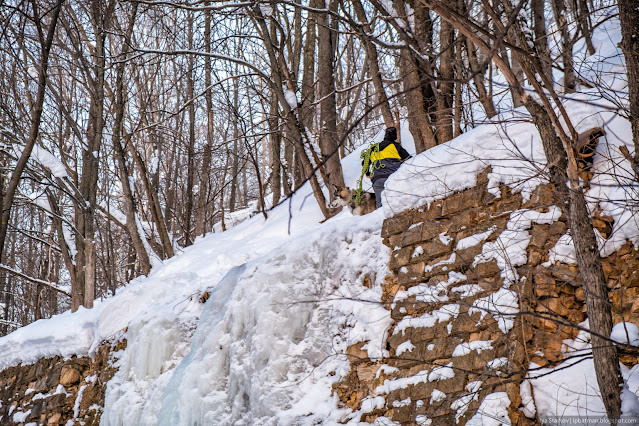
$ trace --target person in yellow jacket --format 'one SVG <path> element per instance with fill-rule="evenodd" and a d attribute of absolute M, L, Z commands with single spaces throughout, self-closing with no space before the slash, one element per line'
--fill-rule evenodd
<path fill-rule="evenodd" d="M 376 199 L 377 208 L 382 207 L 381 196 L 387 178 L 398 169 L 403 161 L 410 158 L 410 154 L 397 142 L 397 129 L 394 127 L 388 127 L 385 131 L 385 135 L 383 141 L 378 144 L 378 147 L 374 145 L 370 149 L 370 161 L 366 176 L 370 178 L 372 183 Z"/>

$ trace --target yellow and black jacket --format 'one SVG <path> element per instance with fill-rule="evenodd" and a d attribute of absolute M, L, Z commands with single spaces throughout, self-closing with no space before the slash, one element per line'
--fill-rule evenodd
<path fill-rule="evenodd" d="M 379 144 L 379 149 L 375 149 L 375 145 L 371 148 L 370 157 L 370 163 L 369 168 L 365 174 L 370 177 L 372 182 L 382 178 L 386 178 L 396 171 L 400 166 L 402 162 L 410 157 L 410 154 L 394 139 L 386 138 L 381 142 Z"/>

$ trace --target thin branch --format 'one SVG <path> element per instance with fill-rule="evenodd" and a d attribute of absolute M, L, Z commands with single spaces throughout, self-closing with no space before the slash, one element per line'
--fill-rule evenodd
<path fill-rule="evenodd" d="M 0 263 L 0 269 L 27 280 L 28 281 L 50 288 L 50 289 L 65 295 L 68 297 L 71 297 L 70 293 L 57 287 L 57 284 L 50 282 L 31 277 L 21 272 Z"/>

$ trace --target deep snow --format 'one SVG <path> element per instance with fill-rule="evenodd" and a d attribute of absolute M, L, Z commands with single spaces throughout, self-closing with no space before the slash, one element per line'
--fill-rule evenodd
<path fill-rule="evenodd" d="M 388 251 L 379 235 L 384 213 L 380 210 L 365 217 L 354 217 L 346 211 L 320 225 L 321 213 L 307 184 L 296 195 L 269 212 L 268 221 L 258 214 L 223 233 L 212 233 L 153 268 L 149 276 L 135 279 L 113 297 L 96 303 L 94 308 L 64 313 L 26 326 L 0 339 L 0 369 L 20 363 L 27 364 L 49 356 L 91 355 L 103 341 L 124 337 L 128 348 L 116 354 L 119 370 L 107 388 L 103 425 L 153 424 L 227 424 L 232 421 L 274 423 L 297 417 L 325 419 L 345 416 L 330 393 L 331 384 L 348 372 L 348 363 L 343 355 L 347 345 L 366 340 L 369 355 L 383 357 L 382 341 L 390 321 L 389 313 L 380 306 L 381 284 L 387 272 Z M 346 183 L 354 188 L 361 169 L 359 154 L 364 145 L 343 160 Z M 407 150 L 415 152 L 406 130 L 402 135 Z M 371 289 L 361 285 L 367 273 L 374 284 Z M 212 294 L 205 305 L 198 300 L 206 290 Z"/>
<path fill-rule="evenodd" d="M 450 194 L 474 186 L 478 174 L 491 166 L 490 189 L 496 196 L 502 183 L 526 197 L 544 180 L 544 159 L 538 135 L 532 124 L 518 120 L 509 124 L 483 124 L 452 141 L 411 159 L 387 181 L 384 209 L 364 217 L 353 217 L 346 211 L 320 225 L 321 214 L 307 186 L 270 213 L 267 221 L 259 214 L 222 233 L 212 233 L 154 268 L 149 276 L 136 279 L 111 298 L 97 303 L 94 309 L 68 312 L 32 324 L 0 339 L 0 369 L 19 363 L 31 363 L 42 357 L 92 354 L 103 341 L 123 337 L 129 342 L 126 349 L 116 354 L 119 371 L 108 385 L 103 425 L 159 424 L 308 424 L 358 420 L 362 413 L 383 405 L 389 390 L 448 374 L 448 370 L 418 373 L 413 377 L 387 382 L 354 413 L 338 407 L 330 386 L 348 373 L 349 365 L 343 354 L 347 345 L 364 341 L 370 357 L 384 357 L 384 341 L 390 321 L 389 312 L 380 306 L 381 284 L 387 272 L 388 252 L 378 233 L 384 218 L 404 210 L 429 204 Z M 616 112 L 613 104 L 598 98 L 594 92 L 572 95 L 565 104 L 579 131 L 599 125 L 607 131 L 594 159 L 595 174 L 588 195 L 591 210 L 598 207 L 616 220 L 612 238 L 600 241 L 601 254 L 607 256 L 628 240 L 639 243 L 636 211 L 618 203 L 637 194 L 628 165 L 617 147 L 624 145 L 633 152 L 629 123 Z M 596 388 L 591 364 L 584 363 L 540 377 L 542 371 L 532 368 L 528 386 L 522 386 L 522 396 L 528 416 L 537 411 L 540 415 L 589 414 L 582 406 L 598 407 L 597 391 L 587 394 L 587 400 L 560 395 L 563 389 Z M 485 241 L 488 235 L 478 235 L 463 242 L 462 247 L 483 243 L 482 256 L 498 259 L 507 285 L 519 279 L 511 266 L 525 262 L 530 221 L 556 221 L 558 212 L 552 209 L 544 215 L 513 211 L 508 231 L 499 236 L 506 250 L 498 251 Z M 623 67 L 617 46 L 618 32 L 614 19 L 598 29 L 594 39 L 603 57 L 610 58 L 597 71 L 608 76 Z M 497 393 L 482 401 L 482 409 L 470 423 L 483 424 L 489 418 L 503 419 L 507 398 Z M 623 371 L 628 380 L 623 400 L 628 414 L 636 409 L 639 370 Z M 359 148 L 343 161 L 346 184 L 353 188 L 360 172 Z M 458 304 L 430 316 L 406 321 L 430 324 L 458 312 Z M 554 250 L 551 260 L 571 259 L 571 240 L 566 236 Z M 505 309 L 517 311 L 517 295 L 505 287 L 500 295 Z M 402 143 L 412 152 L 410 133 L 402 129 Z M 587 332 L 572 352 L 587 349 Z M 610 79 L 611 90 L 619 90 L 624 81 Z M 198 300 L 203 291 L 212 292 L 205 305 Z M 373 279 L 371 289 L 362 285 L 366 273 Z M 484 347 L 460 346 L 459 353 Z M 585 59 L 582 64 L 596 63 L 597 57 Z M 617 327 L 615 339 L 625 339 Z M 521 110 L 508 115 L 525 117 Z M 629 340 L 637 340 L 633 328 Z M 503 331 L 510 326 L 504 318 Z M 401 349 L 411 351 L 410 343 Z"/>

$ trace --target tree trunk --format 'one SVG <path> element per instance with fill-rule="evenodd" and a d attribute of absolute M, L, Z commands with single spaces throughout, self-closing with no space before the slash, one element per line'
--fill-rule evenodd
<path fill-rule="evenodd" d="M 37 2 L 33 0 L 34 20 L 38 27 L 41 46 L 41 54 L 38 69 L 38 90 L 31 118 L 30 132 L 24 148 L 18 161 L 12 172 L 6 191 L 3 191 L 0 205 L 1 209 L 0 236 L 0 263 L 2 263 L 4 248 L 8 226 L 10 222 L 11 210 L 17 189 L 24 170 L 31 155 L 33 149 L 38 138 L 43 109 L 48 74 L 47 70 L 49 62 L 49 55 L 53 40 L 63 0 L 59 0 L 54 9 L 45 40 L 42 31 L 42 26 L 41 17 L 37 16 L 38 11 Z"/>
<path fill-rule="evenodd" d="M 462 125 L 461 127 L 463 102 L 462 97 L 462 84 L 460 83 L 455 84 L 454 101 L 454 132 L 453 137 L 456 137 L 462 134 Z M 455 77 L 458 81 L 462 81 L 463 77 L 462 72 L 463 61 L 462 50 L 463 40 L 460 40 L 459 44 L 456 48 L 455 73 Z M 459 37 L 464 38 L 461 34 Z"/>
<path fill-rule="evenodd" d="M 187 177 L 185 214 L 184 237 L 184 243 L 186 248 L 192 244 L 191 233 L 191 220 L 193 209 L 194 168 L 195 130 L 195 104 L 194 81 L 194 59 L 193 55 L 188 55 L 187 86 L 187 94 L 188 102 L 189 128 L 187 152 Z M 190 51 L 193 47 L 193 12 L 187 12 L 187 27 L 189 46 Z"/>
<path fill-rule="evenodd" d="M 570 188 L 570 226 L 586 299 L 586 308 L 591 332 L 591 342 L 596 375 L 599 388 L 608 416 L 611 421 L 620 417 L 621 413 L 621 404 L 620 393 L 623 380 L 621 374 L 617 349 L 610 339 L 613 324 L 611 314 L 612 308 L 596 239 L 583 192 L 581 188 Z"/>
<path fill-rule="evenodd" d="M 619 0 L 619 17 L 621 26 L 622 36 L 621 46 L 626 62 L 626 67 L 628 78 L 629 104 L 629 113 L 634 144 L 634 156 L 632 164 L 636 179 L 639 181 L 639 29 L 639 11 L 635 0 Z"/>
<path fill-rule="evenodd" d="M 543 108 L 529 98 L 527 106 L 541 135 L 548 163 L 558 165 L 551 167 L 549 172 L 563 208 L 568 217 L 568 221 L 575 248 L 575 252 L 586 300 L 586 311 L 588 316 L 594 365 L 600 391 L 609 419 L 619 419 L 621 403 L 620 397 L 621 385 L 623 381 L 620 370 L 619 359 L 616 348 L 609 338 L 612 328 L 611 304 L 609 300 L 607 285 L 601 262 L 597 242 L 583 192 L 580 187 L 568 188 L 565 172 L 566 168 L 566 156 L 553 126 Z"/>
<path fill-rule="evenodd" d="M 580 30 L 584 38 L 589 55 L 594 55 L 596 51 L 592 42 L 592 28 L 590 16 L 591 15 L 588 6 L 587 0 L 577 0 L 578 17 L 578 21 Z"/>
<path fill-rule="evenodd" d="M 623 382 L 620 369 L 617 349 L 610 340 L 612 328 L 612 305 L 609 299 L 608 290 L 599 252 L 597 241 L 582 187 L 578 183 L 572 148 L 576 142 L 576 135 L 573 130 L 573 143 L 567 147 L 562 143 L 560 132 L 564 131 L 551 109 L 542 107 L 532 97 L 526 96 L 526 106 L 540 134 L 550 169 L 549 174 L 559 196 L 559 200 L 568 216 L 568 222 L 573 240 L 576 258 L 582 280 L 586 303 L 586 310 L 589 321 L 594 366 L 602 398 L 611 424 L 615 424 L 621 413 L 621 402 L 620 393 Z M 535 73 L 526 62 L 524 71 L 532 81 Z M 540 97 L 545 95 L 540 85 L 535 81 L 535 90 Z M 529 62 L 534 66 L 534 57 Z M 572 128 L 571 122 L 564 123 Z M 564 134 L 563 139 L 569 138 Z M 551 121 L 552 116 L 556 124 Z"/>
<path fill-rule="evenodd" d="M 240 135 L 238 122 L 239 118 L 238 114 L 239 104 L 239 92 L 238 79 L 233 79 L 233 116 L 233 149 L 230 157 L 232 162 L 231 169 L 231 185 L 229 197 L 229 212 L 235 212 L 237 205 L 238 180 L 239 168 L 239 139 Z"/>
<path fill-rule="evenodd" d="M 335 36 L 333 29 L 334 18 L 325 13 L 318 13 L 317 17 L 318 29 L 318 95 L 320 99 L 320 116 L 319 143 L 322 156 L 321 160 L 326 170 L 326 185 L 344 186 L 343 174 L 338 153 L 338 146 L 336 100 L 334 72 L 334 56 L 335 46 L 333 42 Z M 332 0 L 329 8 L 334 8 L 336 1 Z M 329 191 L 331 195 L 331 202 L 333 191 Z"/>
<path fill-rule="evenodd" d="M 237 119 L 235 119 L 234 124 L 234 134 L 233 149 L 230 156 L 231 160 L 231 169 L 230 173 L 231 177 L 230 187 L 229 202 L 229 212 L 235 212 L 237 205 L 238 182 L 239 168 L 239 155 L 238 148 L 239 144 L 236 137 L 239 137 L 239 133 L 237 127 Z"/>
<path fill-rule="evenodd" d="M 363 31 L 361 38 L 365 46 L 367 54 L 367 63 L 369 67 L 370 74 L 377 97 L 377 103 L 382 115 L 386 127 L 390 127 L 395 125 L 395 121 L 391 109 L 383 83 L 380 69 L 377 49 L 369 37 L 372 31 L 365 12 L 360 0 L 352 0 L 352 4 L 358 20 L 362 27 Z"/>
<path fill-rule="evenodd" d="M 492 95 L 485 87 L 484 70 L 480 69 L 480 67 L 475 50 L 475 46 L 469 38 L 466 38 L 466 49 L 468 60 L 473 76 L 473 81 L 478 93 L 479 102 L 481 103 L 488 118 L 492 118 L 497 114 Z M 492 79 L 489 78 L 489 84 L 492 84 Z M 492 70 L 491 63 L 487 66 Z"/>
<path fill-rule="evenodd" d="M 112 139 L 117 166 L 123 193 L 124 212 L 127 220 L 126 224 L 128 232 L 140 263 L 140 268 L 143 274 L 148 275 L 151 268 L 149 254 L 143 241 L 144 235 L 140 233 L 140 229 L 138 223 L 133 192 L 130 186 L 129 173 L 125 156 L 121 143 L 121 127 L 124 105 L 122 89 L 123 85 L 121 81 L 117 83 L 116 91 L 119 101 L 116 101 L 116 117 L 114 123 L 114 130 Z"/>
<path fill-rule="evenodd" d="M 423 96 L 422 89 L 423 82 L 420 80 L 420 76 L 417 65 L 414 59 L 408 50 L 403 49 L 401 53 L 400 66 L 400 70 L 402 77 L 402 83 L 405 93 L 405 101 L 408 114 L 407 119 L 410 131 L 414 139 L 416 152 L 418 154 L 437 145 L 437 143 L 429 116 L 424 108 L 425 101 Z"/>
<path fill-rule="evenodd" d="M 513 73 L 517 80 L 517 86 L 511 86 L 511 93 L 513 100 L 513 106 L 516 108 L 520 107 L 524 105 L 524 101 L 523 96 L 518 86 L 523 86 L 524 78 L 524 74 L 521 66 L 518 60 L 513 56 L 511 57 L 512 69 Z"/>
<path fill-rule="evenodd" d="M 295 148 L 294 146 L 288 138 L 283 138 L 284 152 L 282 167 L 283 174 L 282 175 L 283 190 L 286 197 L 290 197 L 294 190 L 299 175 L 298 170 L 297 163 L 294 152 Z"/>
<path fill-rule="evenodd" d="M 85 243 L 86 259 L 86 263 L 84 272 L 85 274 L 85 280 L 84 301 L 83 306 L 89 309 L 93 308 L 93 304 L 95 297 L 95 279 L 96 265 L 95 240 L 90 240 Z"/>
<path fill-rule="evenodd" d="M 284 92 L 284 86 L 283 75 L 278 72 L 274 72 L 271 84 L 271 88 L 277 97 L 290 132 L 290 138 L 296 146 L 297 155 L 305 174 L 308 178 L 315 197 L 319 207 L 325 218 L 330 217 L 330 213 L 326 204 L 326 200 L 312 165 L 306 153 L 304 140 L 307 133 L 295 111 L 290 105 Z M 256 26 L 265 45 L 269 60 L 273 69 L 282 69 L 275 64 L 283 65 L 277 60 L 276 48 L 273 44 L 264 17 L 258 7 L 253 9 Z"/>
<path fill-rule="evenodd" d="M 151 266 L 148 252 L 142 239 L 146 237 L 140 234 L 137 221 L 134 197 L 129 178 L 129 173 L 125 156 L 121 143 L 121 134 L 123 122 L 126 99 L 124 92 L 124 73 L 126 62 L 120 61 L 116 67 L 116 81 L 114 110 L 115 114 L 112 141 L 122 187 L 123 194 L 124 208 L 127 221 L 127 229 L 140 264 L 140 269 L 145 276 L 150 272 Z M 133 31 L 138 4 L 134 2 L 132 13 L 125 36 L 122 55 L 127 56 L 129 43 Z"/>
<path fill-rule="evenodd" d="M 575 91 L 576 85 L 573 56 L 572 50 L 573 46 L 573 42 L 570 36 L 569 28 L 566 15 L 566 9 L 564 0 L 551 0 L 556 23 L 561 32 L 562 40 L 561 54 L 564 71 L 564 82 L 563 80 L 564 93 L 571 93 Z"/>
<path fill-rule="evenodd" d="M 279 127 L 279 120 L 277 114 L 277 98 L 272 94 L 271 99 L 269 115 L 270 149 L 270 164 L 271 172 L 270 183 L 272 195 L 272 205 L 275 206 L 279 203 L 281 196 L 281 144 L 281 133 Z"/>
<path fill-rule="evenodd" d="M 204 65 L 205 83 L 206 89 L 205 93 L 207 120 L 207 126 L 206 143 L 203 154 L 200 177 L 195 235 L 205 235 L 207 228 L 205 224 L 208 205 L 208 198 L 210 179 L 210 166 L 212 155 L 214 120 L 211 83 L 212 85 L 212 68 L 211 57 L 204 57 Z M 211 53 L 211 13 L 208 9 L 205 13 L 205 27 L 204 32 L 205 52 Z M 207 0 L 206 5 L 211 3 Z"/>
<path fill-rule="evenodd" d="M 82 152 L 82 168 L 79 187 L 83 203 L 76 208 L 77 227 L 81 234 L 76 243 L 78 247 L 78 255 L 76 259 L 76 265 L 77 283 L 81 286 L 75 294 L 77 299 L 72 299 L 72 310 L 77 310 L 80 304 L 91 305 L 93 301 L 88 302 L 89 298 L 93 297 L 95 286 L 95 214 L 97 191 L 99 156 L 105 123 L 104 118 L 106 57 L 106 37 L 115 4 L 115 1 L 105 4 L 104 0 L 91 0 L 90 14 L 95 36 L 95 57 L 93 67 L 94 76 L 93 87 L 89 90 L 91 94 L 87 132 L 87 147 Z"/>
<path fill-rule="evenodd" d="M 446 142 L 453 138 L 453 113 L 452 109 L 453 105 L 454 82 L 454 57 L 455 59 L 454 28 L 446 21 L 441 19 L 440 26 L 440 45 L 439 72 L 440 77 L 437 83 L 437 90 L 436 97 L 437 101 L 436 116 L 436 139 L 438 144 Z"/>
<path fill-rule="evenodd" d="M 548 38 L 545 17 L 545 0 L 531 0 L 531 5 L 533 22 L 534 40 L 535 47 L 541 63 L 541 67 L 549 80 L 553 81 L 552 70 L 552 65 L 548 43 L 547 36 Z"/>
<path fill-rule="evenodd" d="M 176 165 L 177 150 L 178 144 L 173 142 L 169 158 L 167 159 L 168 167 L 165 182 L 165 202 L 163 218 L 167 232 L 172 229 L 172 225 L 174 217 L 174 211 L 176 195 L 177 175 L 179 169 Z M 148 196 L 151 197 L 150 192 L 157 193 L 151 183 L 145 180 L 144 185 Z M 141 171 L 144 166 L 137 163 L 138 156 L 133 152 L 135 148 L 131 147 L 133 158 Z M 153 206 L 151 206 L 151 211 L 154 222 L 156 213 Z"/>
<path fill-rule="evenodd" d="M 583 189 L 578 186 L 574 164 L 574 154 L 561 124 L 551 108 L 542 87 L 537 82 L 529 64 L 520 62 L 527 76 L 531 81 L 544 106 L 537 103 L 532 96 L 526 95 L 513 72 L 500 57 L 494 57 L 496 65 L 500 68 L 511 87 L 519 92 L 532 119 L 540 134 L 548 164 L 550 178 L 559 196 L 560 203 L 567 215 L 573 238 L 578 266 L 582 276 L 592 340 L 594 364 L 602 397 L 609 418 L 614 424 L 619 417 L 621 404 L 620 395 L 622 380 L 616 348 L 609 340 L 612 323 L 607 288 L 594 232 L 584 197 Z M 445 19 L 449 21 L 487 53 L 493 50 L 479 36 L 470 31 L 466 22 L 453 14 L 443 3 L 432 0 L 423 0 Z M 503 25 L 500 21 L 494 20 L 498 30 L 503 30 Z M 513 50 L 514 55 L 519 62 L 523 57 Z M 519 45 L 520 49 L 526 50 L 526 46 Z"/>
<path fill-rule="evenodd" d="M 316 30 L 316 13 L 310 11 L 306 26 L 306 39 L 303 48 L 303 55 L 301 91 L 301 104 L 300 119 L 307 130 L 313 133 L 313 121 L 315 114 L 315 87 L 314 85 L 315 75 Z M 315 8 L 319 7 L 319 0 L 310 0 L 310 6 Z M 289 167 L 294 164 L 291 160 Z"/>
<path fill-rule="evenodd" d="M 173 246 L 169 236 L 164 217 L 161 208 L 157 191 L 153 188 L 150 180 L 148 171 L 144 162 L 140 155 L 130 143 L 125 143 L 125 145 L 129 147 L 129 151 L 132 156 L 139 171 L 139 177 L 142 181 L 147 195 L 150 206 L 153 221 L 155 222 L 163 249 L 164 258 L 171 258 L 174 254 Z M 170 205 L 167 198 L 167 209 Z"/>
<path fill-rule="evenodd" d="M 407 119 L 410 131 L 415 142 L 416 153 L 420 153 L 437 145 L 438 140 L 433 128 L 433 124 L 436 119 L 437 101 L 434 83 L 429 75 L 434 75 L 435 69 L 427 58 L 417 56 L 407 45 L 418 46 L 421 51 L 426 51 L 431 48 L 433 37 L 433 25 L 429 9 L 420 1 L 416 1 L 409 4 L 414 10 L 413 18 L 415 31 L 415 38 L 413 39 L 403 31 L 398 32 L 407 46 L 401 50 L 399 65 L 404 93 L 404 100 L 408 114 Z M 406 3 L 402 0 L 394 0 L 394 8 L 402 22 L 402 26 L 409 26 L 410 21 L 406 14 Z M 380 6 L 376 5 L 379 11 Z"/>
<path fill-rule="evenodd" d="M 58 236 L 58 245 L 60 246 L 60 250 L 62 254 L 62 258 L 70 277 L 72 290 L 78 287 L 76 280 L 77 275 L 74 261 L 70 246 L 67 241 L 63 226 L 62 215 L 57 197 L 55 197 L 51 190 L 47 190 L 47 199 L 53 213 L 52 218 L 52 226 Z"/>

